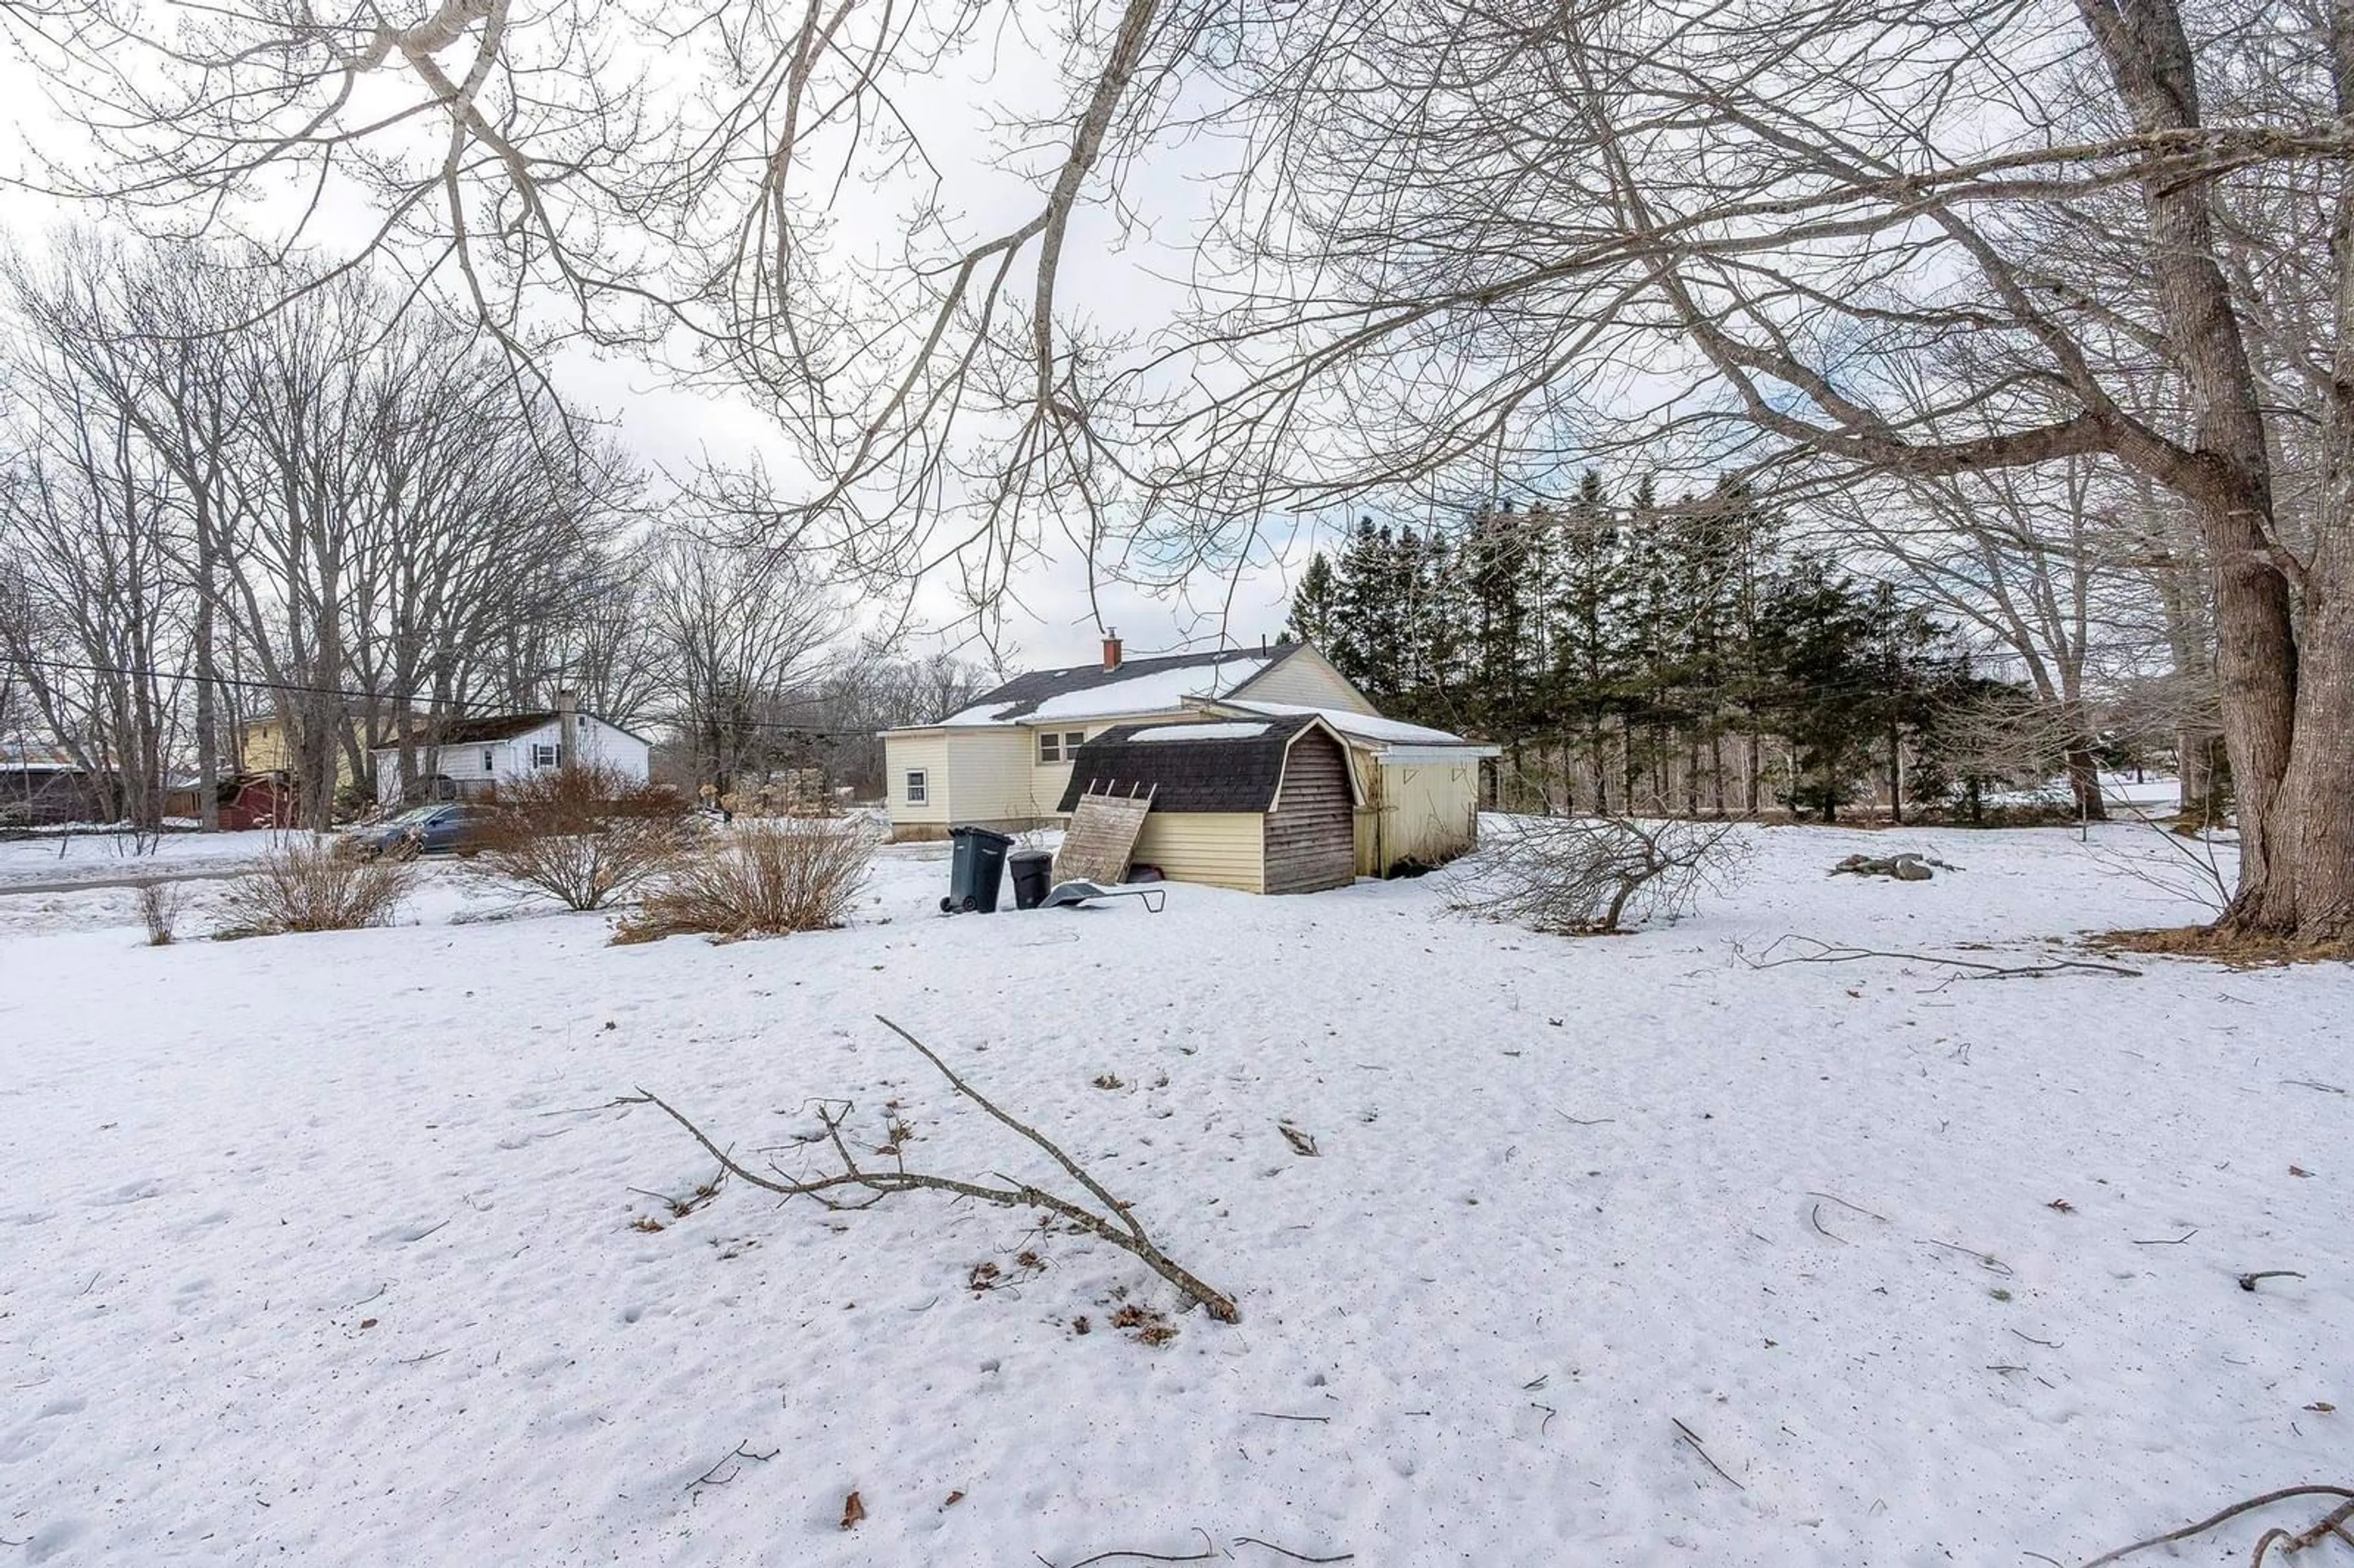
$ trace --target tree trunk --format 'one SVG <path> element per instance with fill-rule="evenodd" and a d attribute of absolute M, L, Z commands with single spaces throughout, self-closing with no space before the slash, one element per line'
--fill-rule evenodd
<path fill-rule="evenodd" d="M 2191 499 L 2216 580 L 2217 667 L 2226 747 L 2241 799 L 2242 863 L 2238 893 L 2219 926 L 2236 933 L 2291 934 L 2300 930 L 2298 895 L 2310 810 L 2286 779 L 2294 753 L 2303 758 L 2320 736 L 2297 748 L 2299 667 L 2290 592 L 2274 537 L 2272 462 L 2256 380 L 2218 255 L 2211 185 L 2154 175 L 2143 184 L 2153 292 L 2190 399 L 2197 461 L 2170 475 L 2169 485 Z M 2200 86 L 2179 0 L 2152 0 L 2124 6 L 2077 0 L 2079 12 L 2109 66 L 2120 99 L 2139 131 L 2175 133 L 2201 128 Z M 2337 386 L 2323 434 L 2329 467 L 2317 531 L 2324 538 L 2339 530 L 2345 499 L 2348 375 L 2354 372 L 2354 288 L 2347 241 L 2354 187 L 2340 193 L 2331 238 L 2337 300 Z M 2342 1 L 2331 9 L 2331 41 L 2341 118 L 2350 113 L 2346 9 Z M 2309 757 L 2297 790 L 2321 786 L 2331 768 Z"/>
<path fill-rule="evenodd" d="M 214 661 L 215 620 L 210 597 L 209 554 L 200 543 L 198 573 L 202 583 L 197 599 L 195 627 L 196 688 L 195 695 L 195 716 L 199 830 L 207 833 L 219 831 L 218 788 L 220 767 L 217 703 L 217 673 Z"/>
<path fill-rule="evenodd" d="M 2098 760 L 2088 743 L 2077 740 L 2070 742 L 2065 754 L 2065 768 L 2075 809 L 2080 820 L 2085 821 L 2106 821 L 2105 806 L 2098 775 Z"/>
<path fill-rule="evenodd" d="M 2289 762 L 2266 820 L 2267 875 L 2253 899 L 2245 884 L 2225 924 L 2317 943 L 2354 939 L 2354 552 L 2342 534 L 2318 552 L 2307 577 L 2305 630 Z M 2243 811 L 2242 837 L 2246 839 L 2247 812 Z"/>

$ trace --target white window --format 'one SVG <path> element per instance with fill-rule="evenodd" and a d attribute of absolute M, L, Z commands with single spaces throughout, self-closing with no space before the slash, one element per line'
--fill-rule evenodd
<path fill-rule="evenodd" d="M 928 773 L 922 769 L 909 769 L 906 775 L 906 799 L 911 804 L 928 803 Z"/>
<path fill-rule="evenodd" d="M 493 748 L 486 747 L 482 751 L 482 772 L 487 776 L 495 771 Z"/>
<path fill-rule="evenodd" d="M 532 747 L 532 764 L 535 768 L 547 768 L 562 767 L 562 747 L 560 744 L 535 743 Z"/>
<path fill-rule="evenodd" d="M 1076 732 L 1041 732 L 1039 736 L 1039 752 L 1038 760 L 1041 765 L 1073 760 L 1085 741 L 1085 731 Z"/>

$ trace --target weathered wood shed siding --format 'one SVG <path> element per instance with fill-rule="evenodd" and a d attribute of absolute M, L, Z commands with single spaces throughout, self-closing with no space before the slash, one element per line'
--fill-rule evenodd
<path fill-rule="evenodd" d="M 1343 749 L 1320 729 L 1304 732 L 1291 744 L 1275 810 L 1266 818 L 1263 890 L 1271 894 L 1313 892 L 1349 885 L 1353 879 L 1356 860 L 1352 795 Z"/>

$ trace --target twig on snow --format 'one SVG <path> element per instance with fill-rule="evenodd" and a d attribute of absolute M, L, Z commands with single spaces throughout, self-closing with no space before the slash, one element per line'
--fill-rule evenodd
<path fill-rule="evenodd" d="M 2354 1534 L 2349 1534 L 2344 1527 L 2350 1521 L 2354 1521 L 2354 1499 L 2349 1499 L 2309 1529 L 2291 1540 L 2287 1551 L 2292 1553 L 2303 1551 L 2319 1543 L 2325 1536 L 2334 1535 L 2354 1546 Z"/>
<path fill-rule="evenodd" d="M 2247 1273 L 2241 1275 L 2238 1281 L 2243 1290 L 2252 1292 L 2255 1290 L 2260 1280 L 2272 1277 L 2294 1277 L 2303 1279 L 2305 1276 L 2297 1271 L 2281 1270 L 2265 1270 Z"/>
<path fill-rule="evenodd" d="M 1193 1532 L 1203 1537 L 1204 1551 L 1186 1555 L 1174 1555 L 1121 1549 L 1104 1552 L 1075 1562 L 1067 1568 L 1089 1568 L 1093 1564 L 1122 1560 L 1172 1563 L 1194 1563 L 1212 1560 L 1221 1555 L 1206 1531 L 1196 1526 Z M 1039 1555 L 1039 1561 L 1044 1563 L 1047 1560 Z"/>
<path fill-rule="evenodd" d="M 1254 1415 L 1265 1418 L 1304 1423 L 1329 1424 L 1331 1418 L 1326 1415 L 1301 1414 L 1265 1412 L 1252 1412 Z"/>
<path fill-rule="evenodd" d="M 2350 1092 L 2342 1086 L 2315 1080 L 2292 1079 L 2282 1081 L 2285 1086 L 2303 1086 L 2320 1091 L 2347 1097 Z"/>
<path fill-rule="evenodd" d="M 1680 1436 L 1715 1473 L 1740 1490 L 1745 1491 L 1745 1486 L 1732 1476 L 1710 1456 L 1698 1437 L 1679 1419 L 1671 1417 L 1671 1423 Z"/>
<path fill-rule="evenodd" d="M 1810 1211 L 1810 1221 L 1814 1229 L 1819 1234 L 1841 1245 L 1850 1245 L 1845 1238 L 1829 1231 L 1823 1224 L 1820 1218 L 1820 1203 L 1816 1203 Z"/>
<path fill-rule="evenodd" d="M 1041 1209 L 1130 1254 L 1219 1320 L 1234 1324 L 1240 1317 L 1231 1298 L 1213 1288 L 1162 1252 L 1125 1204 L 1051 1139 L 1002 1109 L 951 1069 L 931 1048 L 885 1017 L 876 1019 L 932 1063 L 953 1089 L 1049 1156 L 1097 1202 L 1099 1211 L 998 1172 L 999 1186 L 911 1171 L 901 1161 L 895 1170 L 878 1171 L 862 1167 L 841 1129 L 852 1108 L 849 1102 L 819 1102 L 822 1136 L 843 1169 L 837 1174 L 805 1180 L 790 1177 L 772 1163 L 769 1176 L 748 1168 L 679 1110 L 642 1087 L 629 1101 L 654 1106 L 687 1131 L 727 1172 L 755 1187 L 787 1197 L 808 1196 L 829 1209 L 862 1209 L 905 1192 L 931 1191 L 1005 1206 Z M 867 1194 L 862 1201 L 846 1201 L 837 1194 L 854 1192 Z"/>
<path fill-rule="evenodd" d="M 1809 1190 L 1806 1195 L 1834 1202 L 1850 1211 L 1882 1223 L 1888 1223 L 1886 1216 L 1849 1202 L 1831 1193 Z"/>
<path fill-rule="evenodd" d="M 1804 937 L 1786 936 L 1776 940 L 1760 956 L 1753 957 L 1736 948 L 1735 952 L 1752 969 L 1766 969 L 1797 964 L 1840 964 L 1874 959 L 1946 966 L 1968 971 L 1970 978 L 1995 980 L 2039 977 L 2076 970 L 2141 979 L 2143 971 L 2121 966 L 2078 959 L 2056 959 L 2024 966 L 2004 966 L 1978 960 L 1935 955 L 1837 946 Z M 1802 945 L 1782 957 L 1771 956 L 1787 944 Z"/>
<path fill-rule="evenodd" d="M 741 1472 L 745 1461 L 766 1463 L 775 1457 L 780 1450 L 773 1448 L 765 1454 L 750 1450 L 748 1442 L 738 1444 L 729 1455 L 724 1457 L 686 1487 L 691 1500 L 698 1497 L 700 1489 L 729 1485 Z M 720 1474 L 721 1470 L 732 1465 L 726 1475 Z"/>
<path fill-rule="evenodd" d="M 2083 1568 L 2101 1568 L 2147 1548 L 2186 1540 L 2205 1532 L 2241 1515 L 2286 1500 L 2306 1496 L 2327 1496 L 2354 1502 L 2354 1489 L 2328 1485 L 2309 1485 L 2279 1489 L 2233 1504 L 2206 1520 L 2116 1549 L 2084 1564 Z M 2269 1547 L 2269 1537 L 2258 1545 L 2256 1563 L 2261 1564 L 2262 1554 Z"/>
<path fill-rule="evenodd" d="M 2131 1238 L 2132 1245 L 2183 1245 L 2199 1234 L 2196 1226 L 2189 1229 L 2180 1236 L 2173 1238 L 2155 1238 L 2149 1239 Z"/>
<path fill-rule="evenodd" d="M 1985 1267 L 2006 1277 L 2012 1277 L 2016 1272 L 1992 1254 L 1960 1245 L 1931 1238 L 1929 1244 L 1973 1256 Z"/>
<path fill-rule="evenodd" d="M 1354 1560 L 1354 1552 L 1346 1552 L 1327 1556 L 1315 1556 L 1299 1552 L 1255 1537 L 1240 1536 L 1234 1539 L 1236 1545 L 1257 1545 L 1295 1561 L 1314 1564 L 1326 1564 Z"/>

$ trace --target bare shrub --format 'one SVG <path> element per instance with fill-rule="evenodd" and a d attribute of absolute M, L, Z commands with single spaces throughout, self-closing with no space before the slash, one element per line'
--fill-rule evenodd
<path fill-rule="evenodd" d="M 696 832 L 685 798 L 669 787 L 635 780 L 609 767 L 585 767 L 538 771 L 503 786 L 496 799 L 501 810 L 480 833 L 477 874 L 499 885 L 546 893 L 574 910 L 594 910 L 641 887 L 674 863 L 694 842 Z"/>
<path fill-rule="evenodd" d="M 401 899 L 414 884 L 415 873 L 409 864 L 387 858 L 364 859 L 338 852 L 328 841 L 295 841 L 269 852 L 255 870 L 230 882 L 224 903 L 225 935 L 262 935 L 359 928 L 389 925 Z"/>
<path fill-rule="evenodd" d="M 853 900 L 865 879 L 875 845 L 873 834 L 855 820 L 799 821 L 762 821 L 737 823 L 729 837 L 703 853 L 685 856 L 643 898 L 638 915 L 623 922 L 613 938 L 618 942 L 651 941 L 679 934 L 705 933 L 726 939 L 832 928 L 843 924 Z"/>
<path fill-rule="evenodd" d="M 1672 920 L 1687 911 L 1701 891 L 1727 886 L 1747 862 L 1747 849 L 1731 823 L 1645 820 L 1613 816 L 1566 818 L 1505 816 L 1483 821 L 1481 849 L 1444 876 L 1443 895 L 1450 908 L 1462 913 L 1556 934 L 1606 934 L 1653 920 Z"/>
<path fill-rule="evenodd" d="M 138 908 L 146 931 L 148 945 L 157 947 L 171 945 L 175 939 L 176 925 L 193 900 L 193 889 L 186 883 L 153 879 L 139 884 L 136 892 Z"/>
<path fill-rule="evenodd" d="M 1129 1202 L 1121 1201 L 1062 1147 L 998 1105 L 957 1072 L 931 1047 L 889 1019 L 876 1020 L 916 1049 L 945 1077 L 953 1090 L 1049 1157 L 1085 1192 L 1083 1199 L 1059 1195 L 1032 1182 L 1000 1174 L 989 1181 L 909 1171 L 898 1147 L 905 1142 L 904 1128 L 894 1118 L 885 1151 L 894 1162 L 888 1170 L 862 1166 L 843 1128 L 854 1107 L 844 1100 L 818 1100 L 819 1131 L 796 1145 L 838 1160 L 840 1170 L 801 1174 L 769 1160 L 765 1172 L 744 1164 L 680 1110 L 642 1087 L 615 1105 L 651 1104 L 678 1123 L 731 1176 L 782 1198 L 808 1197 L 831 1211 L 867 1208 L 907 1192 L 928 1192 L 1007 1207 L 1023 1207 L 1129 1252 L 1217 1320 L 1232 1324 L 1240 1320 L 1234 1298 L 1208 1285 L 1161 1250 Z M 1156 1346 L 1175 1336 L 1160 1314 L 1140 1307 L 1137 1317 L 1115 1317 L 1115 1328 L 1143 1328 L 1139 1340 Z M 1000 1277 L 995 1266 L 983 1264 L 968 1277 L 973 1289 L 988 1289 Z M 1024 1254 L 1023 1267 L 1037 1266 L 1034 1255 Z"/>
<path fill-rule="evenodd" d="M 2232 902 L 2235 865 L 2228 872 L 2218 846 L 2237 853 L 2237 838 L 2193 826 L 2186 832 L 2128 805 L 2122 813 L 2149 831 L 2127 842 L 2088 840 L 2084 850 L 2106 873 L 2137 881 L 2164 897 L 2195 906 L 2210 921 L 2220 918 Z"/>

